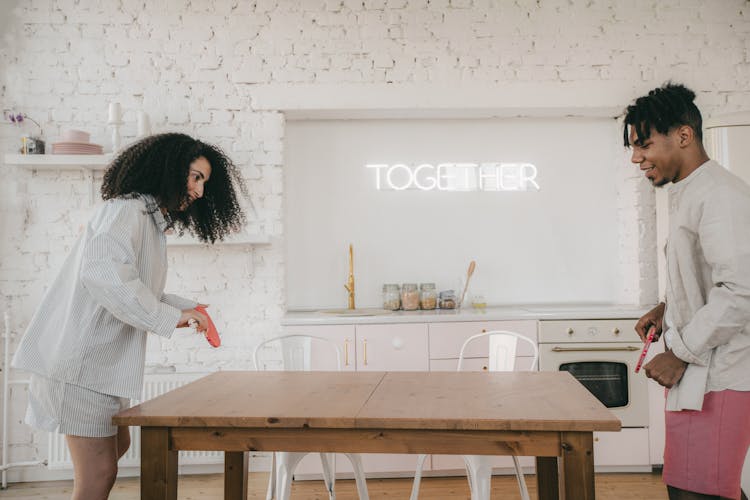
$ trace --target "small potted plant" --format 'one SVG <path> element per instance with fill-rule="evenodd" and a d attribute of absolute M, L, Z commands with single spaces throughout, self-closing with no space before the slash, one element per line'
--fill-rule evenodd
<path fill-rule="evenodd" d="M 43 134 L 42 129 L 38 122 L 25 113 L 5 109 L 3 113 L 4 118 L 11 123 L 17 126 L 22 126 L 24 121 L 28 120 L 38 127 L 39 131 L 39 137 L 32 136 L 30 137 L 24 135 L 21 139 L 22 143 L 21 147 L 19 151 L 22 154 L 45 154 L 45 143 L 42 137 Z"/>

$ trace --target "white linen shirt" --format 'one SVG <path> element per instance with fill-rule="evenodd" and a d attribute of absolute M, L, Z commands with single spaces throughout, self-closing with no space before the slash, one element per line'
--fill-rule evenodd
<path fill-rule="evenodd" d="M 110 395 L 135 399 L 141 399 L 148 331 L 167 338 L 172 336 L 181 315 L 181 310 L 195 307 L 197 303 L 176 296 L 163 294 L 167 272 L 166 237 L 164 233 L 167 224 L 153 197 L 148 194 L 139 197 L 110 199 L 98 207 L 31 320 L 13 360 L 13 367 Z"/>
<path fill-rule="evenodd" d="M 714 161 L 707 161 L 688 176 L 669 188 L 669 234 L 666 249 L 667 274 L 665 322 L 669 328 L 665 333 L 665 341 L 677 357 L 689 364 L 680 382 L 668 391 L 667 410 L 701 409 L 705 392 L 727 390 L 750 391 L 750 270 L 750 186 Z"/>

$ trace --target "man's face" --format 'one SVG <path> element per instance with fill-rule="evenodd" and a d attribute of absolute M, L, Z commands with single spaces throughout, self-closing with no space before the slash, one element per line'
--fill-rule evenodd
<path fill-rule="evenodd" d="M 654 186 L 660 187 L 670 182 L 676 182 L 680 180 L 681 157 L 679 143 L 679 128 L 676 128 L 663 135 L 652 128 L 649 138 L 640 143 L 635 130 L 631 125 L 629 137 L 632 148 L 631 162 L 639 165 L 641 170 Z"/>

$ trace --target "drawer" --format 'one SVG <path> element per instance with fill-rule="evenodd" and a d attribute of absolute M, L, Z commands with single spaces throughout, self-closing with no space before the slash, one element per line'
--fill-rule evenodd
<path fill-rule="evenodd" d="M 434 359 L 430 360 L 430 371 L 456 371 L 457 369 L 458 358 L 452 359 Z M 489 363 L 489 358 L 464 358 L 462 371 L 482 371 L 486 370 Z"/>
<path fill-rule="evenodd" d="M 536 342 L 537 338 L 537 321 L 489 321 L 487 322 L 468 322 L 434 323 L 429 324 L 430 359 L 446 359 L 457 358 L 465 340 L 473 335 L 494 330 L 503 330 L 515 332 L 525 336 Z M 465 353 L 465 357 L 487 357 L 489 352 L 489 340 L 477 340 L 470 345 Z M 533 356 L 532 347 L 521 341 L 518 345 L 518 356 Z"/>
<path fill-rule="evenodd" d="M 622 342 L 630 342 L 637 341 L 638 337 L 634 329 L 637 319 L 607 319 L 603 320 L 552 320 L 539 322 L 539 342 L 546 343 L 579 342 L 603 342 L 607 341 Z"/>

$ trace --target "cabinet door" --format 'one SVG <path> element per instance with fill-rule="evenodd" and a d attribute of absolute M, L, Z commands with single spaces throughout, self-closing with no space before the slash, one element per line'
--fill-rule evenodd
<path fill-rule="evenodd" d="M 325 338 L 335 342 L 341 351 L 341 371 L 354 371 L 356 362 L 355 351 L 355 330 L 354 325 L 321 325 L 319 326 L 289 326 L 284 328 L 284 334 L 302 334 Z M 335 356 L 330 349 L 322 348 L 324 347 L 313 342 L 312 347 L 311 362 L 312 370 L 333 371 L 337 370 L 337 365 Z M 294 473 L 306 479 L 322 479 L 322 467 L 319 453 L 309 453 L 298 463 Z M 344 456 L 337 456 L 337 463 L 348 462 Z"/>
<path fill-rule="evenodd" d="M 430 359 L 453 359 L 458 357 L 461 348 L 465 340 L 473 335 L 489 331 L 502 330 L 516 332 L 537 342 L 537 321 L 488 321 L 486 322 L 468 322 L 434 323 L 429 324 L 429 339 Z M 488 339 L 473 341 L 464 353 L 466 358 L 476 358 L 487 357 L 489 352 L 489 336 Z M 532 347 L 522 341 L 518 345 L 517 356 L 533 356 Z"/>
<path fill-rule="evenodd" d="M 384 324 L 382 325 L 356 325 L 357 341 L 357 371 L 429 371 L 428 350 L 427 324 Z M 418 455 L 372 454 L 361 454 L 363 466 L 367 474 L 375 475 L 379 473 L 414 472 Z M 337 471 L 348 473 L 351 469 L 348 460 L 342 459 L 337 462 Z"/>
<path fill-rule="evenodd" d="M 333 341 L 339 348 L 341 355 L 341 371 L 354 371 L 356 362 L 355 343 L 355 325 L 317 325 L 315 326 L 288 326 L 284 328 L 284 334 L 304 334 L 324 338 Z M 312 371 L 335 371 L 337 367 L 335 354 L 325 346 L 314 342 L 312 345 L 311 362 Z"/>
<path fill-rule="evenodd" d="M 465 340 L 473 335 L 490 331 L 501 330 L 516 332 L 537 342 L 537 321 L 489 321 L 480 322 L 431 323 L 429 327 L 430 367 L 431 371 L 453 371 L 457 370 L 458 355 Z M 488 338 L 474 341 L 466 349 L 462 370 L 467 371 L 487 371 L 489 364 L 489 336 Z M 432 455 L 431 466 L 433 471 L 463 470 L 465 465 L 461 455 Z M 517 346 L 517 356 L 514 370 L 530 370 L 533 357 L 533 348 L 521 340 Z M 492 465 L 496 472 L 512 473 L 514 469 L 511 456 L 497 456 L 492 458 Z M 520 461 L 525 470 L 533 470 L 535 463 L 534 457 L 520 457 Z"/>
<path fill-rule="evenodd" d="M 650 465 L 648 428 L 624 428 L 617 432 L 594 432 L 594 461 L 596 466 L 646 466 Z"/>
<path fill-rule="evenodd" d="M 362 371 L 429 371 L 427 324 L 389 324 L 387 325 L 356 325 L 357 349 L 357 370 Z"/>

